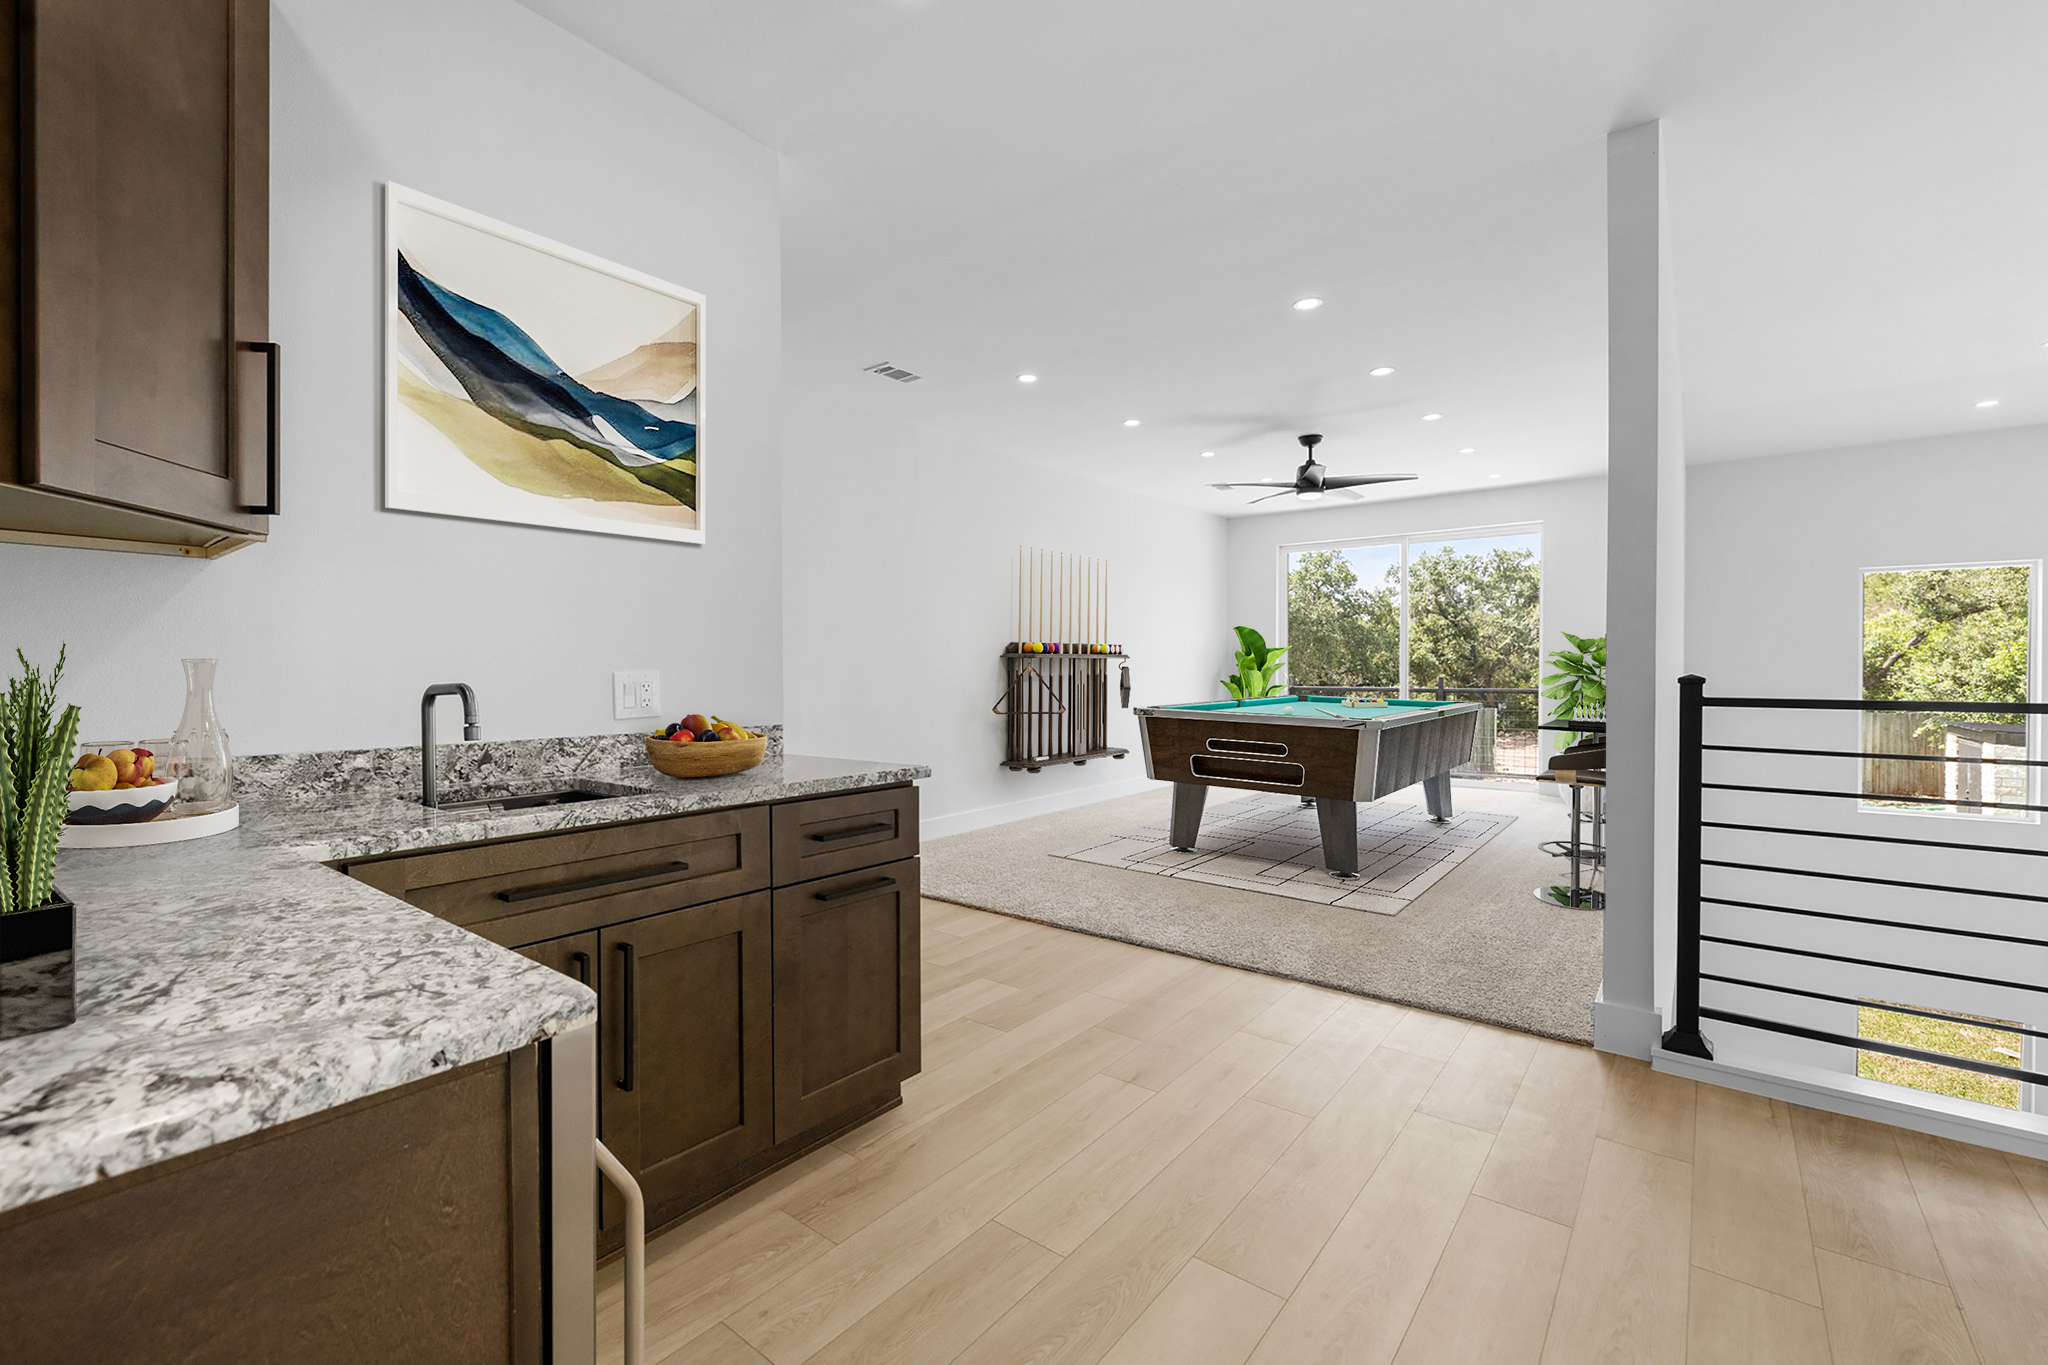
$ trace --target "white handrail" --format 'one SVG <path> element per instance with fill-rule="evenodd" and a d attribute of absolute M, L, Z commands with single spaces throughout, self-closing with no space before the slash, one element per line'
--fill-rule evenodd
<path fill-rule="evenodd" d="M 594 1142 L 599 1171 L 619 1190 L 624 1200 L 626 1217 L 624 1261 L 624 1365 L 643 1365 L 644 1343 L 645 1212 L 642 1192 L 629 1171 L 601 1142 Z"/>

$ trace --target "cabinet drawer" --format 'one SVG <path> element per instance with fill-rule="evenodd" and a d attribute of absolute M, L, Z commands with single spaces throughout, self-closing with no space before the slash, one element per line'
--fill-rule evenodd
<path fill-rule="evenodd" d="M 512 840 L 451 851 L 416 854 L 349 864 L 348 874 L 503 945 L 517 946 L 764 888 L 769 884 L 769 818 L 765 808 L 750 807 Z"/>
<path fill-rule="evenodd" d="M 917 856 L 919 851 L 917 789 L 906 786 L 784 803 L 773 807 L 772 826 L 774 883 L 780 886 Z"/>

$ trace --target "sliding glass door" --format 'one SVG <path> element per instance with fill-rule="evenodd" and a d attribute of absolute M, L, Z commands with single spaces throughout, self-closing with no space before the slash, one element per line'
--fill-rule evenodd
<path fill-rule="evenodd" d="M 1285 547 L 1285 641 L 1289 647 L 1289 683 L 1295 692 L 1448 697 L 1486 703 L 1471 771 L 1525 777 L 1538 771 L 1536 732 L 1541 641 L 1541 528 L 1515 527 L 1500 530 Z"/>

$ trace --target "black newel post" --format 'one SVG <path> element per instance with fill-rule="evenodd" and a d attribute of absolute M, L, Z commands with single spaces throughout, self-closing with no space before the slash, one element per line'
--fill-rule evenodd
<path fill-rule="evenodd" d="M 1679 679 L 1679 696 L 1676 810 L 1677 837 L 1676 904 L 1677 931 L 1673 1027 L 1662 1036 L 1662 1047 L 1672 1052 L 1711 1060 L 1713 1051 L 1699 1028 L 1699 995 L 1701 904 L 1702 743 L 1705 678 L 1689 674 Z"/>

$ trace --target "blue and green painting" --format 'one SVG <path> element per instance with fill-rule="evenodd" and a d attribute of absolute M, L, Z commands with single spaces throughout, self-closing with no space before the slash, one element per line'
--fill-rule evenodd
<path fill-rule="evenodd" d="M 698 309 L 691 302 L 665 297 L 652 309 L 636 298 L 620 315 L 592 319 L 563 295 L 577 286 L 564 271 L 581 269 L 557 257 L 540 257 L 534 269 L 506 274 L 500 300 L 477 297 L 492 277 L 464 259 L 466 291 L 431 273 L 402 238 L 394 244 L 393 397 L 404 411 L 386 446 L 386 504 L 409 509 L 693 541 L 701 539 L 698 482 Z M 545 327 L 577 355 L 565 364 L 535 337 Z M 618 280 L 592 286 L 591 311 L 615 299 Z M 521 299 L 531 306 L 532 318 L 516 316 Z M 641 326 L 637 341 L 624 329 Z"/>

